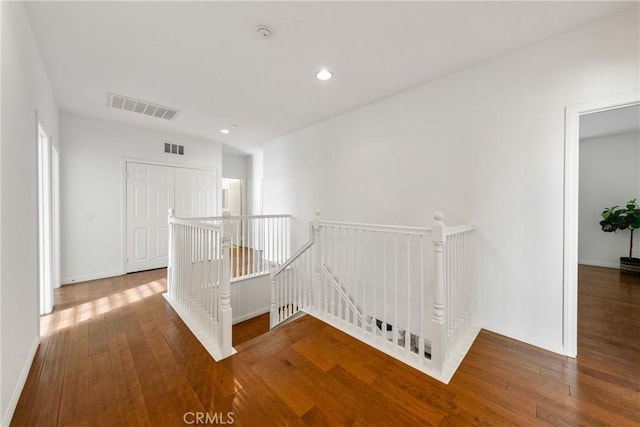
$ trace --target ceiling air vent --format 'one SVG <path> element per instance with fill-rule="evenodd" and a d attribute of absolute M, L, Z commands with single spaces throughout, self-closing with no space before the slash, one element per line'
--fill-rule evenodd
<path fill-rule="evenodd" d="M 179 110 L 145 101 L 140 100 L 116 94 L 110 92 L 109 97 L 108 106 L 113 108 L 125 110 L 147 115 L 148 116 L 169 120 L 173 120 L 180 112 Z"/>

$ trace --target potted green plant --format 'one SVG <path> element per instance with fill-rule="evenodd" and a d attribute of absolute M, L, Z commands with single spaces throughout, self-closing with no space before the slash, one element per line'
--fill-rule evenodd
<path fill-rule="evenodd" d="M 632 256 L 633 248 L 633 234 L 635 230 L 640 228 L 640 208 L 637 203 L 635 198 L 626 203 L 625 207 L 614 206 L 610 208 L 606 208 L 601 215 L 603 219 L 599 223 L 603 231 L 608 232 L 615 232 L 618 230 L 630 230 L 630 236 L 629 257 L 620 257 L 620 269 L 623 273 L 636 275 L 640 275 L 640 258 L 635 258 Z"/>

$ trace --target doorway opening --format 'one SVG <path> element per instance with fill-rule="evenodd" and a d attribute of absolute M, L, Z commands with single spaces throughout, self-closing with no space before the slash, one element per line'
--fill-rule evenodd
<path fill-rule="evenodd" d="M 589 114 L 620 109 L 640 104 L 640 93 L 631 93 L 623 96 L 567 107 L 565 113 L 565 169 L 564 192 L 564 218 L 563 291 L 564 295 L 563 312 L 563 342 L 564 352 L 567 356 L 576 357 L 577 353 L 578 293 L 578 260 L 579 200 L 579 170 L 580 160 L 579 153 L 580 131 L 580 118 Z"/>
<path fill-rule="evenodd" d="M 241 216 L 244 210 L 243 195 L 243 180 L 235 178 L 222 178 L 222 206 L 223 210 L 228 210 L 231 214 L 231 216 Z"/>

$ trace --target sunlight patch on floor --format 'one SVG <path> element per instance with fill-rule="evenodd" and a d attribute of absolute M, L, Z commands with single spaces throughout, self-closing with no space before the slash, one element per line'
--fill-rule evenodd
<path fill-rule="evenodd" d="M 71 307 L 59 311 L 55 311 L 50 314 L 41 317 L 41 336 L 43 337 L 78 325 L 89 320 L 130 304 L 134 304 L 154 295 L 159 294 L 165 291 L 165 287 L 161 280 L 156 280 L 106 296 Z"/>

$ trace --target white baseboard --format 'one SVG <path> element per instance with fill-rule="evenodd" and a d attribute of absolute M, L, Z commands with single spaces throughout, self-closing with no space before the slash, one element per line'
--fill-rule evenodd
<path fill-rule="evenodd" d="M 269 312 L 270 310 L 270 305 L 265 307 L 257 310 L 243 315 L 233 319 L 233 325 L 242 322 Z"/>
<path fill-rule="evenodd" d="M 567 354 L 560 341 L 556 344 L 550 343 L 542 343 L 534 341 L 530 337 L 521 335 L 520 332 L 508 327 L 504 327 L 504 325 L 493 322 L 490 322 L 483 319 L 477 319 L 478 323 L 478 327 L 497 334 L 502 335 L 508 338 L 528 344 L 551 352 L 570 357 L 576 357 Z"/>
<path fill-rule="evenodd" d="M 578 264 L 601 267 L 612 268 L 619 269 L 620 266 L 619 263 L 604 262 L 579 259 Z"/>
<path fill-rule="evenodd" d="M 107 271 L 108 272 L 93 273 L 82 275 L 77 276 L 70 278 L 63 278 L 61 281 L 61 285 L 65 285 L 78 283 L 87 281 L 100 279 L 112 277 L 120 276 L 124 274 L 121 270 L 117 270 Z"/>
<path fill-rule="evenodd" d="M 33 343 L 26 360 L 13 393 L 10 400 L 6 411 L 2 419 L 1 426 L 9 426 L 15 411 L 19 399 L 24 387 L 37 350 L 40 343 L 40 337 L 36 337 Z"/>

